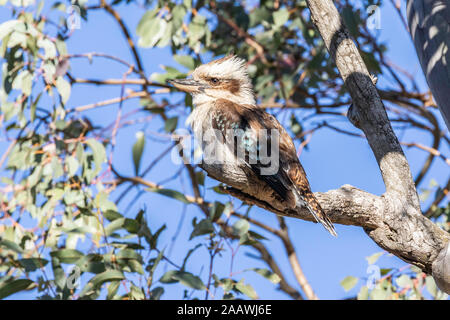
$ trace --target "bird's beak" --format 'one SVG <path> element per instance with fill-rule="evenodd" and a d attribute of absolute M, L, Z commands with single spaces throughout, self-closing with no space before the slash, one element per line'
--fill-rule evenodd
<path fill-rule="evenodd" d="M 203 92 L 205 88 L 205 86 L 201 83 L 193 79 L 174 79 L 172 80 L 167 80 L 167 84 L 168 83 L 172 85 L 176 88 L 182 91 L 184 91 L 190 93 L 196 93 Z"/>

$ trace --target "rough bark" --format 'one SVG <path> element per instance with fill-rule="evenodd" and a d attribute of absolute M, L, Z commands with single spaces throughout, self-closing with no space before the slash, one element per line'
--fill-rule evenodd
<path fill-rule="evenodd" d="M 311 11 L 312 20 L 322 36 L 332 58 L 335 62 L 339 71 L 354 102 L 353 118 L 356 114 L 358 126 L 364 133 L 377 160 L 386 189 L 385 193 L 381 197 L 381 203 L 377 203 L 378 210 L 371 213 L 377 223 L 375 228 L 367 228 L 363 226 L 368 235 L 381 247 L 402 259 L 419 267 L 426 272 L 432 274 L 441 289 L 450 293 L 450 274 L 442 271 L 447 269 L 446 264 L 450 258 L 447 248 L 450 235 L 423 216 L 415 186 L 406 157 L 392 128 L 382 101 L 372 81 L 369 73 L 336 8 L 331 0 L 307 0 L 308 5 Z M 369 203 L 374 200 L 371 197 Z"/>
<path fill-rule="evenodd" d="M 433 276 L 441 289 L 450 294 L 450 274 L 448 270 L 448 263 L 450 259 L 448 252 L 448 244 L 450 235 L 423 216 L 418 196 L 408 163 L 390 123 L 385 108 L 368 71 L 336 8 L 331 0 L 307 0 L 311 14 L 312 20 L 319 31 L 341 75 L 352 98 L 359 128 L 363 131 L 374 154 L 378 163 L 385 186 L 387 191 L 380 197 L 381 202 L 375 202 L 373 197 L 367 197 L 368 203 L 375 204 L 378 210 L 371 212 L 372 221 L 376 222 L 376 227 L 364 228 L 368 235 L 381 247 L 407 262 L 414 264 Z M 366 201 L 362 199 L 353 198 L 353 203 L 360 205 Z"/>
<path fill-rule="evenodd" d="M 427 273 L 432 275 L 440 288 L 450 294 L 450 251 L 448 247 L 450 236 L 422 214 L 419 199 L 406 157 L 392 128 L 382 101 L 369 73 L 336 8 L 331 0 L 307 0 L 311 13 L 312 20 L 319 31 L 340 73 L 353 100 L 353 104 L 349 120 L 363 131 L 377 160 L 386 189 L 384 195 L 376 196 L 346 184 L 339 189 L 316 194 L 321 205 L 334 223 L 361 226 L 365 231 L 379 246 L 407 262 L 417 266 Z M 306 209 L 300 213 L 290 212 L 281 202 L 273 203 L 263 202 L 247 195 L 232 187 L 226 187 L 224 191 L 248 203 L 254 204 L 280 215 L 313 221 L 313 218 Z M 216 173 L 209 167 L 209 175 L 218 180 L 227 183 L 220 167 Z M 240 177 L 227 177 L 232 181 Z"/>

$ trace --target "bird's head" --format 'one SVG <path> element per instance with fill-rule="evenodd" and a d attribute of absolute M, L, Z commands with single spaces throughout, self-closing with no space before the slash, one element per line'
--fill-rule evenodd
<path fill-rule="evenodd" d="M 233 55 L 228 55 L 226 57 L 201 65 L 194 70 L 190 79 L 183 79 L 169 80 L 168 82 L 178 89 L 192 94 L 194 98 L 194 104 L 198 104 L 211 101 L 217 99 L 226 99 L 241 104 L 255 104 L 254 95 L 251 82 L 247 72 L 245 60 Z"/>

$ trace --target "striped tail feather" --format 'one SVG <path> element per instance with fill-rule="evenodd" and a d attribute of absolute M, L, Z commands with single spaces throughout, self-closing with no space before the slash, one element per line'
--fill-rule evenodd
<path fill-rule="evenodd" d="M 325 229 L 329 231 L 329 233 L 336 237 L 337 237 L 337 234 L 335 230 L 334 226 L 331 221 L 321 209 L 319 213 L 315 213 L 317 212 L 306 202 L 305 201 L 305 205 L 311 214 L 313 215 L 317 222 L 321 223 L 324 227 Z"/>
<path fill-rule="evenodd" d="M 323 210 L 315 197 L 312 192 L 308 192 L 303 194 L 302 204 L 306 207 L 316 220 L 318 222 L 322 224 L 326 230 L 328 230 L 333 236 L 337 237 L 337 234 L 335 230 L 334 226 L 331 221 L 328 217 Z"/>

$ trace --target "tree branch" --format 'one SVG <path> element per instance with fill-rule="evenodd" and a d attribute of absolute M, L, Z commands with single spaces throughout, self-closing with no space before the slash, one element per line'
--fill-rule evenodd
<path fill-rule="evenodd" d="M 408 164 L 399 142 L 392 128 L 382 101 L 367 69 L 336 8 L 331 0 L 307 0 L 308 6 L 311 12 L 311 19 L 319 31 L 346 85 L 353 100 L 359 126 L 365 135 L 378 163 L 385 186 L 387 191 L 378 199 L 375 212 L 361 211 L 375 219 L 376 228 L 364 228 L 370 237 L 381 247 L 410 263 L 417 265 L 427 273 L 431 273 L 442 290 L 450 293 L 450 274 L 449 267 L 445 265 L 445 261 L 450 260 L 450 256 L 447 249 L 450 235 L 422 215 L 419 200 Z M 372 200 L 374 196 L 366 198 Z M 360 203 L 353 201 L 353 205 Z"/>
<path fill-rule="evenodd" d="M 308 298 L 310 300 L 318 300 L 318 298 L 311 286 L 307 280 L 305 275 L 301 267 L 293 244 L 288 234 L 288 228 L 283 218 L 279 216 L 278 218 L 280 226 L 281 232 L 280 237 L 282 241 L 286 251 L 292 269 L 297 281 Z"/>
<path fill-rule="evenodd" d="M 316 194 L 321 205 L 334 223 L 361 226 L 368 235 L 382 248 L 407 262 L 418 266 L 425 272 L 432 275 L 440 288 L 450 294 L 450 253 L 448 249 L 450 235 L 432 222 L 422 214 L 419 199 L 406 157 L 392 128 L 382 101 L 369 73 L 336 8 L 331 0 L 307 0 L 311 13 L 311 19 L 319 31 L 341 75 L 352 98 L 351 122 L 363 131 L 378 163 L 386 189 L 384 195 L 376 196 L 346 184 L 339 189 Z M 257 205 L 278 215 L 297 218 L 310 221 L 314 219 L 306 209 L 299 212 L 290 211 L 285 204 L 278 200 L 268 203 L 252 197 L 232 187 L 224 187 L 224 191 L 248 203 Z M 233 185 L 233 181 L 239 181 L 240 176 L 233 176 L 233 172 L 223 175 L 220 169 L 208 168 L 210 176 L 228 185 Z M 258 181 L 248 181 L 253 188 L 259 188 Z"/>

